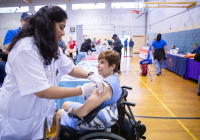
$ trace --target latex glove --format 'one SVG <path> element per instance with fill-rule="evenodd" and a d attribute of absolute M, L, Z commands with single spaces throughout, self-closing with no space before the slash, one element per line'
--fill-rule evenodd
<path fill-rule="evenodd" d="M 91 95 L 96 88 L 96 84 L 89 82 L 91 83 L 87 83 L 83 84 L 85 85 L 79 86 L 82 90 L 82 94 L 83 96 L 90 95 Z"/>
<path fill-rule="evenodd" d="M 103 86 L 104 84 L 107 88 L 107 86 L 106 82 L 105 82 L 97 76 L 94 74 L 93 74 L 89 76 L 88 75 L 87 79 L 96 84 L 98 88 L 99 92 L 99 93 L 103 92 Z"/>

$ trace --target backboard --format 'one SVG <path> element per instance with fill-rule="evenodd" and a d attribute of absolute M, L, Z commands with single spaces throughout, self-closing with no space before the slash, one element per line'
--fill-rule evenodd
<path fill-rule="evenodd" d="M 144 0 L 135 0 L 135 10 L 138 10 L 139 12 L 138 16 L 136 18 L 140 17 L 144 12 Z"/>

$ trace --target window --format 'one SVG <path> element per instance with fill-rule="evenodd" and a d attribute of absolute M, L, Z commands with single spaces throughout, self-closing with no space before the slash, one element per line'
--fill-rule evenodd
<path fill-rule="evenodd" d="M 126 8 L 137 8 L 135 6 L 135 2 L 126 2 L 122 3 L 111 3 L 111 8 L 113 9 Z"/>
<path fill-rule="evenodd" d="M 35 10 L 36 12 L 41 8 L 47 5 L 41 5 L 39 6 L 35 6 Z M 66 4 L 62 4 L 64 5 L 56 5 L 62 8 L 64 10 L 66 10 Z M 53 4 L 52 3 L 52 5 L 53 5 Z"/>
<path fill-rule="evenodd" d="M 87 4 L 72 4 L 72 10 L 76 10 L 87 9 L 105 9 L 106 7 L 105 3 L 91 3 Z"/>
<path fill-rule="evenodd" d="M 0 13 L 9 13 L 22 12 L 28 12 L 29 10 L 29 6 L 21 6 L 17 7 L 0 7 Z"/>

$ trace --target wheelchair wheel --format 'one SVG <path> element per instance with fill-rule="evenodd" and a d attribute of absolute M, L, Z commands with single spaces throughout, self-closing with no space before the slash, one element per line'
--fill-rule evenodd
<path fill-rule="evenodd" d="M 104 132 L 93 132 L 95 133 L 90 133 L 80 138 L 79 140 L 85 140 L 98 139 L 100 138 L 103 139 L 101 138 L 105 139 L 118 140 L 127 140 L 122 137 L 118 135 L 112 133 Z"/>

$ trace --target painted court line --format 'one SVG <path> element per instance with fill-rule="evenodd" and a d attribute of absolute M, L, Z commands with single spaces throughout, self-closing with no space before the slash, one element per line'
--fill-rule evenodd
<path fill-rule="evenodd" d="M 170 110 L 158 97 L 148 86 L 144 83 L 140 77 L 138 77 L 136 73 L 132 70 L 137 77 L 139 80 L 140 78 L 140 80 L 147 88 L 155 97 L 164 107 L 173 117 L 176 117 Z M 190 131 L 179 119 L 176 119 L 176 120 L 184 129 L 194 140 L 198 140 Z"/>

